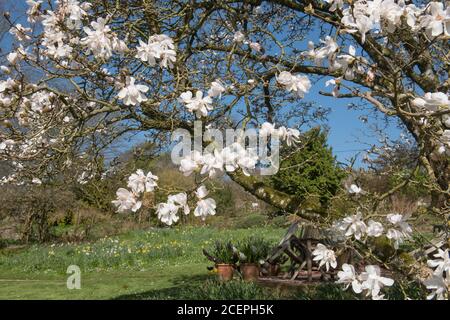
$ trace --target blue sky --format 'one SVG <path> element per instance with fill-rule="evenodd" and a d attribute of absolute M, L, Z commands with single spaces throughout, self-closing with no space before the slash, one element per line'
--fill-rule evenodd
<path fill-rule="evenodd" d="M 319 94 L 320 90 L 330 91 L 332 88 L 325 88 L 326 77 L 314 84 L 309 94 L 305 96 L 305 101 L 313 101 L 318 104 L 331 109 L 328 119 L 329 133 L 329 138 L 328 142 L 337 158 L 340 162 L 344 162 L 354 156 L 358 153 L 367 149 L 367 145 L 361 143 L 356 140 L 364 140 L 365 143 L 376 144 L 378 139 L 369 129 L 370 123 L 382 124 L 382 119 L 374 120 L 369 117 L 369 123 L 362 123 L 360 116 L 366 116 L 366 112 L 355 110 L 348 110 L 348 104 L 354 99 L 338 99 L 331 97 L 324 96 Z M 25 25 L 27 24 L 24 12 L 26 5 L 20 2 L 13 2 L 14 8 L 10 11 L 15 12 L 12 16 L 14 20 Z M 398 137 L 400 130 L 391 122 L 386 128 L 385 133 L 392 137 Z M 10 49 L 11 45 L 11 38 L 8 34 L 1 43 L 2 55 Z M 356 166 L 362 166 L 361 157 L 357 157 Z M 300 46 L 306 47 L 306 42 Z"/>

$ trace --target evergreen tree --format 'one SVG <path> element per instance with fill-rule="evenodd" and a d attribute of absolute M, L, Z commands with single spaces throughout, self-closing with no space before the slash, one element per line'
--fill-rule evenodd
<path fill-rule="evenodd" d="M 336 159 L 332 153 L 332 149 L 327 144 L 327 133 L 318 128 L 314 128 L 304 134 L 302 138 L 303 144 L 299 146 L 286 147 L 281 150 L 281 157 L 282 161 L 278 173 L 270 177 L 271 183 L 279 190 L 299 197 L 302 201 L 309 200 L 314 201 L 316 198 L 319 202 L 320 206 L 326 206 L 332 196 L 336 194 L 340 186 L 341 181 L 345 175 L 344 171 L 338 166 Z"/>

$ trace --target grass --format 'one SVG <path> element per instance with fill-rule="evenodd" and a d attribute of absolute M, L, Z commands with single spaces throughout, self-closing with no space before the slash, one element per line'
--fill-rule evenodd
<path fill-rule="evenodd" d="M 277 242 L 285 232 L 284 228 L 266 227 L 228 230 L 205 227 L 185 227 L 170 229 L 156 229 L 132 232 L 116 237 L 106 237 L 94 242 L 78 244 L 63 244 L 33 245 L 15 251 L 11 249 L 0 251 L 0 299 L 133 299 L 160 299 L 169 297 L 182 298 L 186 295 L 196 295 L 191 291 L 204 286 L 204 281 L 211 281 L 216 277 L 207 271 L 206 266 L 211 265 L 202 254 L 201 249 L 211 246 L 216 239 L 229 239 L 236 242 L 248 236 L 261 236 L 270 241 Z M 81 290 L 68 290 L 66 286 L 67 270 L 68 265 L 79 265 L 81 273 Z M 218 296 L 220 291 L 227 290 L 234 293 L 235 297 L 257 292 L 257 288 L 227 288 L 210 294 Z"/>
<path fill-rule="evenodd" d="M 223 299 L 227 300 L 246 299 L 297 299 L 301 300 L 318 299 L 359 299 L 348 290 L 344 291 L 342 286 L 331 283 L 297 288 L 287 287 L 263 287 L 254 283 L 247 283 L 237 279 L 225 284 L 217 281 L 217 276 L 206 269 L 213 264 L 202 255 L 202 248 L 211 248 L 215 240 L 229 240 L 236 243 L 250 236 L 257 236 L 276 244 L 284 234 L 286 229 L 272 226 L 244 229 L 219 229 L 211 227 L 188 227 L 168 229 L 154 229 L 129 232 L 116 237 L 106 237 L 90 243 L 33 245 L 25 247 L 11 246 L 0 249 L 0 299 Z M 78 265 L 81 271 L 81 290 L 69 290 L 66 285 L 67 277 L 66 270 L 69 265 Z M 423 298 L 424 294 L 417 286 L 413 285 L 407 289 L 409 298 Z M 393 287 L 388 293 L 389 299 L 402 299 L 404 289 Z"/>

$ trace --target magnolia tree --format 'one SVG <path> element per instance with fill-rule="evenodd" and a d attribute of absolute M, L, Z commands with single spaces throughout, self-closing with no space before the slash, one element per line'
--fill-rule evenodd
<path fill-rule="evenodd" d="M 393 212 L 384 217 L 377 213 L 378 204 L 412 181 L 409 175 L 388 193 L 368 195 L 363 186 L 349 185 L 349 196 L 358 204 L 359 210 L 338 221 L 332 221 L 327 212 L 304 208 L 295 196 L 276 190 L 254 174 L 273 174 L 278 168 L 278 149 L 281 144 L 302 146 L 297 129 L 287 127 L 286 123 L 306 121 L 323 114 L 308 102 L 308 93 L 313 85 L 322 86 L 320 93 L 337 99 L 347 98 L 374 112 L 396 120 L 415 142 L 419 155 L 415 170 L 423 170 L 427 175 L 426 189 L 431 197 L 430 210 L 444 221 L 449 213 L 450 149 L 449 55 L 450 7 L 442 1 L 374 0 L 279 0 L 171 1 L 143 0 L 127 1 L 27 0 L 27 22 L 15 23 L 6 15 L 10 30 L 16 41 L 1 70 L 4 76 L 0 84 L 0 160 L 6 160 L 11 167 L 11 174 L 2 178 L 2 183 L 43 183 L 72 166 L 74 157 L 84 159 L 86 165 L 79 178 L 80 183 L 94 176 L 93 159 L 115 141 L 129 134 L 145 132 L 148 140 L 165 147 L 172 133 L 184 140 L 172 155 L 184 175 L 196 175 L 197 186 L 191 190 L 180 190 L 155 207 L 161 222 L 171 225 L 191 211 L 189 205 L 195 204 L 194 215 L 203 218 L 215 214 L 216 205 L 203 184 L 207 179 L 225 174 L 260 199 L 279 209 L 298 215 L 311 223 L 342 232 L 346 246 L 352 247 L 370 263 L 363 271 L 345 263 L 338 273 L 339 281 L 357 293 L 366 293 L 374 299 L 384 298 L 381 289 L 405 278 L 421 279 L 434 297 L 441 299 L 448 297 L 450 261 L 448 249 L 436 251 L 434 260 L 419 259 L 412 269 L 407 269 L 394 257 L 382 263 L 371 248 L 372 239 L 385 235 L 395 248 L 411 237 L 412 229 L 406 216 Z M 138 211 L 142 205 L 141 196 L 158 188 L 158 177 L 139 170 L 129 177 L 127 188 L 119 188 L 115 203 L 119 211 Z M 313 253 L 322 268 L 337 268 L 335 251 L 321 244 Z M 224 143 L 218 138 L 227 129 L 235 129 L 231 138 Z M 427 263 L 431 269 L 427 277 L 415 272 Z M 381 269 L 395 271 L 394 279 L 381 272 Z"/>

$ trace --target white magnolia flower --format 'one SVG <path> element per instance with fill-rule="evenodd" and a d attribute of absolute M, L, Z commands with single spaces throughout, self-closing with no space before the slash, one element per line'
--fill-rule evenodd
<path fill-rule="evenodd" d="M 32 31 L 32 29 L 23 27 L 21 24 L 17 24 L 11 28 L 9 32 L 10 32 L 10 34 L 14 35 L 17 40 L 20 41 L 24 41 L 31 40 L 31 38 L 27 33 L 33 32 Z"/>
<path fill-rule="evenodd" d="M 412 31 L 416 31 L 419 29 L 420 25 L 416 24 L 419 18 L 423 11 L 422 9 L 417 7 L 413 4 L 409 4 L 409 5 L 404 6 L 404 11 L 403 13 L 406 18 L 407 25 L 411 28 Z"/>
<path fill-rule="evenodd" d="M 156 65 L 157 60 L 159 60 L 160 67 L 167 68 L 167 67 L 172 68 L 174 63 L 176 62 L 176 56 L 175 45 L 172 38 L 169 37 L 169 36 L 162 34 L 150 36 L 147 43 L 146 43 L 139 39 L 139 45 L 137 48 L 137 53 L 136 57 L 152 66 Z"/>
<path fill-rule="evenodd" d="M 316 65 L 321 66 L 324 59 L 327 59 L 330 65 L 332 64 L 336 53 L 339 48 L 338 44 L 337 43 L 332 37 L 328 36 L 324 40 L 320 40 L 320 42 L 324 45 L 318 49 L 314 49 L 309 43 L 309 50 L 310 48 L 308 55 L 311 59 L 313 59 Z"/>
<path fill-rule="evenodd" d="M 8 78 L 8 79 L 4 81 L 0 81 L 0 93 L 2 93 L 7 90 L 11 90 L 16 84 L 16 81 L 10 78 Z"/>
<path fill-rule="evenodd" d="M 88 48 L 88 52 L 92 52 L 95 57 L 99 58 L 108 59 L 112 56 L 113 46 L 111 40 L 112 36 L 110 27 L 106 25 L 106 19 L 100 17 L 95 21 L 91 22 L 92 29 L 88 27 L 84 27 L 83 29 L 87 36 L 81 39 L 80 43 Z"/>
<path fill-rule="evenodd" d="M 216 210 L 216 204 L 215 200 L 211 198 L 207 198 L 207 199 L 198 200 L 196 209 L 194 211 L 194 215 L 203 219 L 201 220 L 205 220 L 208 215 L 215 215 L 216 213 L 215 208 Z"/>
<path fill-rule="evenodd" d="M 251 148 L 246 149 L 242 147 L 238 150 L 237 157 L 237 165 L 241 168 L 244 175 L 249 176 L 251 171 L 255 169 L 257 163 L 259 158 L 255 149 L 251 149 Z"/>
<path fill-rule="evenodd" d="M 126 81 L 126 85 L 119 91 L 118 96 L 119 99 L 123 100 L 125 105 L 136 105 L 140 103 L 148 100 L 146 96 L 142 93 L 146 93 L 149 89 L 146 85 L 139 85 L 135 84 L 135 77 L 127 77 Z"/>
<path fill-rule="evenodd" d="M 427 289 L 433 291 L 427 297 L 428 300 L 432 300 L 432 299 L 436 298 L 436 300 L 446 300 L 448 297 L 449 291 L 449 287 L 450 283 L 440 275 L 432 274 L 434 275 L 430 278 L 424 281 L 423 282 Z"/>
<path fill-rule="evenodd" d="M 15 65 L 19 60 L 19 56 L 18 52 L 12 52 L 8 54 L 7 57 L 8 62 L 12 65 Z"/>
<path fill-rule="evenodd" d="M 355 184 L 351 184 L 349 188 L 348 189 L 348 193 L 353 194 L 360 194 L 362 190 L 359 186 Z"/>
<path fill-rule="evenodd" d="M 408 218 L 408 216 L 404 216 L 400 214 L 388 214 L 386 217 L 389 222 L 395 227 L 393 228 L 389 228 L 386 234 L 387 238 L 388 238 L 394 241 L 394 246 L 397 250 L 399 246 L 405 239 L 410 238 L 411 232 L 412 234 L 412 229 L 410 225 L 406 221 Z"/>
<path fill-rule="evenodd" d="M 195 161 L 194 161 L 190 156 L 185 158 L 180 161 L 180 165 L 179 169 L 185 176 L 189 176 L 193 172 L 198 169 L 199 164 Z"/>
<path fill-rule="evenodd" d="M 356 1 L 352 7 L 345 8 L 342 12 L 343 16 L 341 22 L 349 29 L 345 30 L 349 33 L 353 33 L 358 32 L 361 34 L 361 39 L 364 44 L 366 35 L 370 30 L 374 29 L 375 25 L 379 24 L 380 16 L 380 1 L 375 2 L 373 1 Z"/>
<path fill-rule="evenodd" d="M 336 268 L 337 264 L 336 258 L 335 254 L 333 250 L 327 248 L 327 247 L 320 243 L 318 243 L 315 250 L 314 249 L 312 253 L 314 256 L 313 260 L 316 261 L 320 261 L 319 264 L 319 268 L 325 265 L 326 269 L 326 271 L 329 271 L 329 267 Z"/>
<path fill-rule="evenodd" d="M 428 3 L 427 10 L 428 15 L 423 15 L 420 19 L 420 23 L 421 27 L 425 28 L 426 32 L 429 37 L 436 37 L 443 34 L 448 37 L 450 36 L 450 7 L 444 8 L 444 4 L 440 2 L 433 2 Z"/>
<path fill-rule="evenodd" d="M 360 240 L 361 238 L 366 232 L 367 227 L 365 223 L 361 220 L 362 216 L 359 212 L 355 215 L 349 216 L 344 218 L 339 224 L 339 228 L 341 231 L 345 231 L 345 236 L 347 237 L 351 237 L 352 235 L 356 238 L 354 239 Z"/>
<path fill-rule="evenodd" d="M 149 44 L 151 43 L 146 43 L 141 40 L 139 40 L 139 45 L 136 47 L 137 51 L 136 57 L 145 62 L 148 62 L 149 65 L 152 66 L 156 65 L 156 60 L 160 57 L 159 46 L 157 43 Z"/>
<path fill-rule="evenodd" d="M 440 109 L 441 108 L 450 108 L 450 102 L 449 98 L 445 93 L 439 92 L 432 93 L 428 92 L 422 97 L 424 98 L 415 98 L 411 103 L 415 106 L 424 108 L 430 111 L 436 111 Z"/>
<path fill-rule="evenodd" d="M 208 153 L 203 156 L 202 161 L 203 166 L 199 174 L 203 174 L 208 173 L 209 177 L 216 177 L 222 174 L 223 174 L 223 167 L 224 165 L 222 156 L 220 152 L 216 149 L 215 149 L 213 153 Z"/>
<path fill-rule="evenodd" d="M 41 0 L 26 0 L 26 2 L 28 6 L 29 7 L 27 11 L 27 15 L 36 15 L 36 14 L 39 10 L 39 8 L 43 1 Z"/>
<path fill-rule="evenodd" d="M 239 143 L 235 143 L 223 149 L 222 150 L 221 155 L 225 170 L 228 172 L 233 172 L 239 167 L 238 162 L 239 155 L 240 153 L 240 149 L 242 149 L 241 145 Z"/>
<path fill-rule="evenodd" d="M 159 220 L 169 226 L 175 223 L 180 219 L 177 215 L 178 209 L 179 211 L 179 206 L 178 206 L 172 202 L 167 202 L 169 203 L 161 203 L 157 205 L 157 209 L 156 212 Z"/>
<path fill-rule="evenodd" d="M 202 185 L 195 191 L 197 192 L 195 192 L 198 199 L 202 199 L 206 197 L 209 193 L 209 192 L 204 185 Z"/>
<path fill-rule="evenodd" d="M 237 31 L 233 36 L 233 41 L 237 43 L 240 43 L 244 42 L 245 38 L 245 36 L 241 31 Z"/>
<path fill-rule="evenodd" d="M 278 83 L 285 87 L 288 92 L 292 91 L 296 93 L 298 97 L 303 98 L 304 94 L 308 93 L 311 86 L 310 80 L 305 76 L 296 76 L 287 71 L 282 71 L 276 78 Z"/>
<path fill-rule="evenodd" d="M 268 136 L 277 134 L 280 132 L 276 129 L 275 128 L 275 124 L 269 123 L 270 122 L 266 122 L 262 124 L 260 129 L 259 131 L 259 135 L 262 136 Z"/>
<path fill-rule="evenodd" d="M 326 0 L 324 1 L 328 3 L 332 5 L 331 6 L 329 10 L 332 12 L 336 10 L 337 9 L 342 9 L 344 5 L 344 0 Z"/>
<path fill-rule="evenodd" d="M 408 218 L 408 216 L 402 216 L 404 215 L 393 213 L 395 214 L 388 214 L 386 217 L 388 221 L 394 225 L 398 226 L 400 227 L 402 231 L 409 233 L 413 231 L 412 230 L 408 223 L 406 221 Z"/>
<path fill-rule="evenodd" d="M 188 176 L 198 169 L 200 165 L 202 165 L 203 157 L 199 151 L 195 150 L 194 151 L 180 161 L 180 165 L 179 170 L 186 176 Z"/>
<path fill-rule="evenodd" d="M 183 192 L 184 193 L 179 193 L 174 195 L 170 195 L 168 198 L 168 202 L 170 203 L 170 202 L 175 204 L 183 208 L 183 211 L 185 215 L 189 214 L 190 210 L 190 209 L 187 203 L 187 194 Z"/>
<path fill-rule="evenodd" d="M 225 87 L 224 87 L 220 81 L 221 80 L 216 80 L 211 83 L 211 86 L 209 90 L 208 91 L 208 96 L 212 98 L 217 97 L 221 97 L 222 93 L 226 91 Z"/>
<path fill-rule="evenodd" d="M 249 45 L 251 49 L 257 52 L 261 52 L 262 51 L 262 47 L 259 43 L 255 42 L 251 42 Z"/>
<path fill-rule="evenodd" d="M 28 9 L 26 12 L 28 16 L 28 22 L 33 23 L 37 21 L 37 18 L 40 14 L 39 10 L 41 3 L 42 5 L 42 0 L 26 0 L 26 2 L 29 8 Z"/>
<path fill-rule="evenodd" d="M 290 146 L 298 142 L 299 142 L 300 132 L 299 130 L 291 128 L 287 128 L 283 126 L 282 125 L 279 129 L 278 127 L 278 134 L 281 139 L 286 141 L 287 145 Z"/>
<path fill-rule="evenodd" d="M 339 95 L 340 83 L 342 79 L 340 76 L 339 78 L 327 80 L 325 83 L 326 88 L 327 87 L 331 85 L 333 86 L 333 88 L 332 93 L 333 97 L 337 97 Z"/>
<path fill-rule="evenodd" d="M 362 287 L 357 277 L 357 275 L 353 266 L 349 264 L 343 264 L 342 267 L 342 271 L 337 272 L 338 279 L 336 283 L 341 283 L 346 285 L 345 288 L 346 289 L 351 285 L 354 292 L 358 294 L 362 292 Z"/>
<path fill-rule="evenodd" d="M 157 186 L 156 180 L 158 180 L 158 177 L 154 175 L 149 171 L 146 176 L 142 169 L 138 169 L 135 174 L 131 174 L 128 180 L 128 187 L 132 189 L 133 191 L 134 192 L 138 194 L 146 191 L 147 192 L 152 192 Z"/>
<path fill-rule="evenodd" d="M 367 231 L 367 235 L 373 237 L 377 237 L 381 236 L 384 230 L 383 226 L 380 222 L 372 221 L 374 220 L 369 220 L 368 223 Z"/>
<path fill-rule="evenodd" d="M 450 256 L 449 251 L 447 248 L 446 250 L 438 249 L 438 253 L 434 254 L 434 257 L 439 259 L 432 260 L 428 260 L 427 263 L 429 267 L 436 268 L 434 274 L 439 276 L 439 275 L 443 276 L 444 271 L 448 278 L 450 275 Z"/>
<path fill-rule="evenodd" d="M 63 58 L 68 56 L 72 53 L 73 49 L 70 45 L 65 44 L 61 41 L 62 42 L 57 42 L 47 47 L 46 54 L 54 58 Z"/>
<path fill-rule="evenodd" d="M 330 62 L 329 70 L 334 71 L 339 70 L 344 73 L 343 79 L 344 78 L 348 80 L 353 80 L 355 77 L 355 72 L 361 69 L 355 64 L 356 58 L 356 50 L 354 46 L 350 45 L 349 47 L 348 54 L 344 54 L 338 55 L 336 59 Z M 332 84 L 339 84 L 342 77 L 338 77 L 334 83 L 330 82 Z"/>
<path fill-rule="evenodd" d="M 210 105 L 212 104 L 212 100 L 210 96 L 203 97 L 203 91 L 197 91 L 194 98 L 191 91 L 186 91 L 180 95 L 180 99 L 185 105 L 189 112 L 195 112 L 198 117 L 204 116 L 205 118 L 208 114 L 208 111 L 210 111 L 214 108 Z"/>
<path fill-rule="evenodd" d="M 120 212 L 125 212 L 130 210 L 134 212 L 135 212 L 141 208 L 142 202 L 136 199 L 136 195 L 128 190 L 123 188 L 119 188 L 116 193 L 117 197 L 117 200 L 112 201 L 113 204 L 118 207 L 117 211 Z"/>
<path fill-rule="evenodd" d="M 379 295 L 381 289 L 385 286 L 391 286 L 394 284 L 394 280 L 386 277 L 381 276 L 380 268 L 375 265 L 369 265 L 365 267 L 365 272 L 361 273 L 360 278 L 362 282 L 362 290 L 369 290 L 367 295 L 371 294 L 373 298 Z"/>
<path fill-rule="evenodd" d="M 394 241 L 394 246 L 397 250 L 399 248 L 400 244 L 402 244 L 404 241 L 405 236 L 401 231 L 396 229 L 391 228 L 389 229 L 388 229 L 386 234 L 387 238 L 388 238 Z"/>
<path fill-rule="evenodd" d="M 81 5 L 78 0 L 67 0 L 60 3 L 60 8 L 66 19 L 66 26 L 70 29 L 78 29 L 82 27 L 82 18 L 87 15 L 86 10 L 90 10 L 92 4 L 85 2 Z"/>
<path fill-rule="evenodd" d="M 397 4 L 395 0 L 383 0 L 379 6 L 372 11 L 372 16 L 377 23 L 379 23 L 382 30 L 389 33 L 393 33 L 396 29 L 401 23 L 401 17 L 403 16 L 404 12 L 403 8 L 398 4 Z"/>

